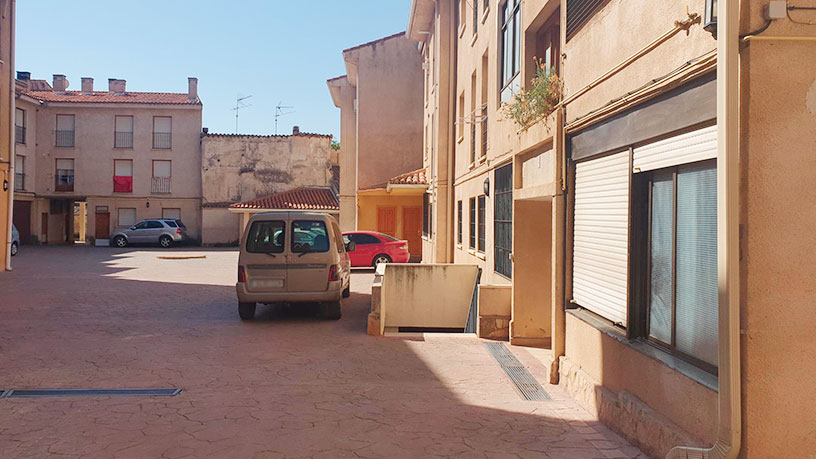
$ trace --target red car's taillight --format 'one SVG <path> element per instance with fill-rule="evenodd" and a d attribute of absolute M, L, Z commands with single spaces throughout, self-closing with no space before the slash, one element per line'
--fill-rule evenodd
<path fill-rule="evenodd" d="M 246 283 L 246 276 L 245 271 L 243 266 L 239 266 L 238 269 L 238 282 L 241 283 Z"/>
<path fill-rule="evenodd" d="M 330 282 L 335 281 L 339 281 L 340 280 L 339 275 L 339 269 L 338 265 L 332 265 L 330 268 L 328 277 L 328 281 Z"/>

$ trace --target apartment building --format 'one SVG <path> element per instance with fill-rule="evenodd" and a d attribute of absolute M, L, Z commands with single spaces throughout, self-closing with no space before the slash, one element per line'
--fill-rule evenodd
<path fill-rule="evenodd" d="M 816 125 L 816 87 L 810 62 L 816 15 L 810 7 L 783 2 L 735 0 L 698 0 L 684 3 L 637 0 L 488 1 L 412 0 L 408 32 L 426 58 L 426 164 L 430 186 L 425 211 L 423 250 L 427 261 L 480 265 L 492 302 L 486 309 L 507 311 L 510 343 L 550 348 L 550 377 L 601 419 L 653 457 L 726 457 L 729 451 L 743 457 L 806 457 L 814 452 L 814 384 L 801 376 L 813 371 L 816 361 L 809 357 L 809 325 L 816 317 L 808 302 L 814 274 L 807 250 L 814 242 L 813 183 L 812 136 L 802 136 Z M 557 76 L 559 102 L 529 126 L 521 126 L 510 113 L 521 96 L 534 88 L 540 69 Z M 504 301 L 494 291 L 504 285 Z M 804 66 L 792 72 L 786 63 Z"/>
<path fill-rule="evenodd" d="M 0 242 L 2 246 L 0 250 L 0 272 L 10 269 L 11 232 L 14 185 L 14 176 L 12 119 L 14 110 L 13 83 L 15 40 L 15 0 L 1 0 L 0 5 Z"/>
<path fill-rule="evenodd" d="M 344 50 L 343 57 L 347 74 L 327 81 L 335 107 L 341 109 L 340 188 L 340 224 L 343 231 L 364 230 L 377 231 L 408 240 L 410 251 L 418 260 L 421 256 L 422 197 L 427 186 L 418 179 L 425 176 L 422 159 L 423 139 L 422 123 L 423 101 L 422 93 L 423 79 L 422 60 L 415 43 L 405 37 L 405 33 L 399 33 Z"/>
<path fill-rule="evenodd" d="M 147 218 L 180 218 L 185 222 L 192 237 L 200 238 L 201 173 L 200 138 L 202 105 L 197 93 L 197 78 L 189 78 L 187 93 L 132 92 L 127 90 L 125 80 L 109 79 L 107 91 L 95 90 L 93 78 L 83 78 L 80 90 L 68 90 L 69 83 L 64 75 L 54 75 L 52 83 L 31 78 L 29 72 L 18 72 L 16 83 L 15 142 L 15 184 L 14 219 L 23 243 L 57 244 L 79 241 L 107 240 L 113 232 Z"/>

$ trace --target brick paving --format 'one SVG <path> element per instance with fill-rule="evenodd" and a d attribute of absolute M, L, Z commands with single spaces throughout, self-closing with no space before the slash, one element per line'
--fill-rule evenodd
<path fill-rule="evenodd" d="M 555 386 L 545 385 L 554 401 L 532 402 L 522 401 L 480 340 L 462 335 L 427 335 L 419 339 L 373 338 L 364 334 L 372 273 L 354 273 L 352 298 L 344 302 L 344 318 L 338 322 L 321 320 L 308 311 L 261 307 L 257 321 L 244 324 L 238 319 L 233 288 L 237 253 L 223 250 L 124 250 L 76 247 L 23 247 L 12 272 L 0 276 L 0 389 L 65 388 L 180 387 L 184 392 L 173 398 L 115 397 L 27 399 L 0 399 L 0 457 L 123 457 L 338 458 L 489 457 L 574 459 L 589 458 L 645 458 L 641 452 L 604 427 Z M 543 383 L 544 368 L 523 348 L 512 349 Z M 206 255 L 205 259 L 161 260 L 158 255 Z"/>

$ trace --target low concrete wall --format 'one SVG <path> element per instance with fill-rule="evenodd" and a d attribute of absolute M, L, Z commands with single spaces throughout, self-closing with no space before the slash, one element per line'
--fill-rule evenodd
<path fill-rule="evenodd" d="M 477 335 L 481 338 L 500 340 L 509 340 L 509 328 L 511 317 L 512 298 L 513 290 L 512 285 L 487 285 L 483 284 L 479 286 L 478 305 L 478 324 Z"/>
<path fill-rule="evenodd" d="M 474 265 L 408 264 L 389 264 L 378 267 L 378 272 L 382 272 L 382 281 L 375 280 L 375 289 L 380 288 L 379 296 L 372 292 L 372 310 L 377 304 L 379 309 L 379 334 L 383 334 L 386 328 L 395 329 L 401 327 L 424 328 L 465 328 L 478 268 Z"/>

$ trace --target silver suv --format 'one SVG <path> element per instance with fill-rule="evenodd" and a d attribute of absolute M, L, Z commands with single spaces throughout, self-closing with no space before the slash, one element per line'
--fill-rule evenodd
<path fill-rule="evenodd" d="M 122 230 L 115 233 L 111 240 L 113 246 L 121 248 L 127 247 L 130 244 L 157 244 L 164 248 L 168 248 L 187 239 L 187 234 L 186 227 L 181 220 L 165 219 L 152 219 L 148 220 L 144 220 L 126 230 Z"/>

